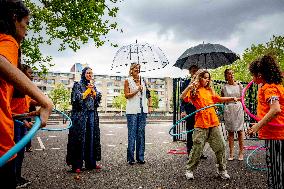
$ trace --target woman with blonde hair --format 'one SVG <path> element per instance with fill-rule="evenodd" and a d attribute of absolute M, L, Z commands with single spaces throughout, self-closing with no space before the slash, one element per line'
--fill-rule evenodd
<path fill-rule="evenodd" d="M 147 93 L 145 80 L 141 79 L 139 75 L 140 71 L 140 64 L 136 63 L 132 63 L 130 67 L 129 73 L 129 77 L 125 80 L 124 87 L 124 93 L 127 100 L 126 109 L 127 122 L 128 132 L 128 139 L 127 158 L 127 162 L 132 166 L 135 162 L 134 156 L 135 146 L 136 142 L 136 159 L 139 164 L 144 164 L 145 162 L 144 158 L 145 146 L 145 132 L 147 112 L 149 114 L 152 110 L 152 104 L 150 95 Z"/>
<path fill-rule="evenodd" d="M 195 122 L 193 136 L 193 146 L 189 158 L 187 165 L 187 169 L 185 175 L 187 179 L 194 179 L 193 171 L 197 168 L 206 142 L 208 142 L 210 146 L 215 153 L 216 158 L 216 162 L 218 166 L 217 174 L 223 179 L 229 179 L 230 177 L 227 172 L 226 167 L 225 145 L 223 137 L 219 128 L 220 123 L 214 107 L 212 107 L 196 113 L 195 118 Z M 211 78 L 210 74 L 207 70 L 203 70 L 199 69 L 196 73 L 193 78 L 193 80 L 188 86 L 182 93 L 180 97 L 186 102 L 191 102 L 195 106 L 197 110 L 217 103 L 218 102 L 225 102 L 236 101 L 241 100 L 235 97 L 221 97 L 216 94 L 211 86 Z"/>

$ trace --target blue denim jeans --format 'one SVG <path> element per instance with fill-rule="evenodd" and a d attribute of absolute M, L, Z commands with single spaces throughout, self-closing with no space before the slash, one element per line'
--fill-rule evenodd
<path fill-rule="evenodd" d="M 147 114 L 145 113 L 139 113 L 137 114 L 126 114 L 127 118 L 128 136 L 128 141 L 127 156 L 127 160 L 128 162 L 132 162 L 136 161 L 134 160 L 135 142 L 136 144 L 136 160 L 139 161 L 144 161 L 145 143 L 145 132 L 146 120 Z"/>

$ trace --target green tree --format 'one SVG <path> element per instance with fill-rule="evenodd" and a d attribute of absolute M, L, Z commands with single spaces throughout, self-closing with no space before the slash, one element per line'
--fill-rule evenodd
<path fill-rule="evenodd" d="M 122 108 L 124 110 L 126 110 L 126 99 L 123 91 L 122 93 L 121 91 L 120 95 L 115 97 L 112 102 L 113 107 L 121 109 L 119 108 Z"/>
<path fill-rule="evenodd" d="M 220 80 L 224 80 L 224 73 L 225 69 L 230 68 L 234 70 L 236 80 L 249 82 L 252 78 L 249 72 L 248 67 L 250 63 L 258 58 L 259 58 L 265 54 L 270 53 L 274 55 L 279 62 L 282 70 L 284 69 L 284 36 L 273 36 L 271 40 L 268 42 L 264 44 L 253 45 L 245 50 L 242 56 L 242 58 L 236 61 L 231 65 L 224 66 L 217 69 L 211 71 L 212 77 L 212 78 Z"/>
<path fill-rule="evenodd" d="M 120 95 L 115 97 L 112 102 L 113 107 L 118 108 L 122 108 L 124 111 L 126 108 L 126 99 L 123 91 L 122 93 L 121 91 Z M 150 93 L 151 95 L 153 108 L 154 110 L 159 108 L 159 98 L 155 91 L 151 90 Z"/>
<path fill-rule="evenodd" d="M 56 84 L 53 90 L 52 89 L 48 95 L 49 97 L 53 102 L 54 104 L 54 108 L 57 109 L 64 111 L 68 110 L 70 108 L 70 104 L 71 92 L 61 83 L 57 84 Z"/>
<path fill-rule="evenodd" d="M 88 1 L 82 0 L 40 0 L 38 1 L 28 0 L 23 1 L 30 10 L 32 14 L 29 29 L 29 34 L 23 42 L 22 47 L 24 62 L 30 65 L 32 65 L 34 70 L 39 70 L 45 72 L 47 71 L 48 67 L 52 66 L 50 63 L 52 57 L 48 56 L 44 57 L 41 51 L 41 47 L 44 45 L 53 45 L 59 43 L 58 50 L 63 51 L 68 47 L 74 51 L 80 50 L 80 46 L 92 40 L 95 46 L 99 47 L 109 41 L 106 36 L 111 30 L 117 30 L 117 24 L 114 20 L 119 9 L 115 5 L 119 0 L 110 0 L 106 2 L 105 0 L 92 0 Z M 110 42 L 111 46 L 116 46 L 116 45 Z"/>
<path fill-rule="evenodd" d="M 159 107 L 159 99 L 160 101 L 158 94 L 153 90 L 151 90 L 150 93 L 152 100 L 153 110 L 160 108 Z"/>

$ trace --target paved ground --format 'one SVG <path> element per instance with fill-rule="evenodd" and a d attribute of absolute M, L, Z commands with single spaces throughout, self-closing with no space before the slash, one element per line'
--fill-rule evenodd
<path fill-rule="evenodd" d="M 184 175 L 186 162 L 187 160 L 186 155 L 175 155 L 166 153 L 172 149 L 182 148 L 186 145 L 182 142 L 172 142 L 172 137 L 167 133 L 172 123 L 167 122 L 163 123 L 148 124 L 146 130 L 146 153 L 145 158 L 147 162 L 144 166 L 136 164 L 131 166 L 126 163 L 127 129 L 125 124 L 101 124 L 102 161 L 98 163 L 104 167 L 100 172 L 94 171 L 85 171 L 79 174 L 67 172 L 71 169 L 65 163 L 67 136 L 68 131 L 60 132 L 55 132 L 39 131 L 32 142 L 33 148 L 33 152 L 26 154 L 23 170 L 23 176 L 33 182 L 28 188 L 39 189 L 94 188 L 98 189 L 111 188 L 129 188 L 133 189 L 144 188 L 157 188 L 155 189 L 177 188 L 267 188 L 266 181 L 266 172 L 257 171 L 253 171 L 247 168 L 244 161 L 240 161 L 236 160 L 228 162 L 228 171 L 233 179 L 226 181 L 222 180 L 216 176 L 216 172 L 214 159 L 214 155 L 210 149 L 205 153 L 209 156 L 207 160 L 202 160 L 198 168 L 195 172 L 195 180 L 191 181 L 186 180 Z M 252 160 L 258 163 L 265 163 L 264 155 L 264 151 L 260 151 Z M 246 145 L 254 145 L 258 143 L 257 141 L 246 141 Z M 246 151 L 246 154 L 251 151 Z"/>

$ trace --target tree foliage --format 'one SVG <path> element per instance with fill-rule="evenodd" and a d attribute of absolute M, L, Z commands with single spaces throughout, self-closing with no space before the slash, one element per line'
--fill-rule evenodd
<path fill-rule="evenodd" d="M 52 89 L 48 95 L 49 97 L 53 102 L 54 104 L 54 108 L 57 109 L 64 111 L 69 109 L 70 108 L 70 104 L 71 92 L 66 88 L 65 87 L 62 83 L 58 83 L 60 84 L 56 84 L 53 90 Z"/>
<path fill-rule="evenodd" d="M 122 108 L 124 110 L 126 110 L 126 100 L 123 90 L 118 97 L 117 95 L 113 100 L 112 103 L 113 107 L 121 109 L 119 108 Z"/>
<path fill-rule="evenodd" d="M 92 40 L 97 48 L 101 46 L 106 42 L 109 42 L 106 36 L 111 30 L 117 30 L 117 23 L 112 20 L 117 16 L 118 8 L 114 6 L 119 0 L 110 0 L 106 2 L 105 0 L 92 0 L 88 1 L 82 0 L 40 0 L 36 1 L 30 0 L 24 0 L 24 2 L 31 11 L 31 18 L 29 28 L 29 34 L 23 42 L 22 49 L 25 63 L 34 66 L 33 70 L 39 70 L 46 72 L 49 66 L 51 66 L 50 62 L 52 57 L 48 56 L 44 57 L 41 51 L 41 47 L 44 45 L 54 45 L 59 42 L 59 46 L 53 48 L 58 48 L 59 51 L 63 51 L 68 47 L 74 51 L 80 50 L 80 46 Z M 114 43 L 109 43 L 113 46 L 117 46 Z"/>
<path fill-rule="evenodd" d="M 123 91 L 122 93 L 121 91 L 120 95 L 114 98 L 112 103 L 113 107 L 118 108 L 123 108 L 121 109 L 126 110 L 126 99 Z M 155 91 L 151 90 L 150 93 L 151 95 L 153 108 L 154 110 L 159 108 L 159 98 Z"/>
<path fill-rule="evenodd" d="M 236 61 L 231 65 L 224 66 L 211 71 L 212 77 L 213 78 L 219 80 L 224 80 L 224 73 L 225 69 L 229 68 L 233 70 L 234 70 L 235 79 L 240 81 L 244 81 L 249 82 L 252 78 L 249 72 L 248 67 L 251 62 L 259 58 L 264 55 L 269 53 L 274 55 L 279 63 L 282 70 L 284 69 L 284 36 L 273 36 L 271 40 L 265 44 L 251 45 L 251 47 L 246 49 L 243 54 L 241 59 L 240 59 Z"/>
<path fill-rule="evenodd" d="M 158 94 L 153 90 L 151 90 L 150 93 L 152 99 L 152 103 L 153 109 L 154 110 L 159 108 L 159 99 L 160 101 Z"/>

